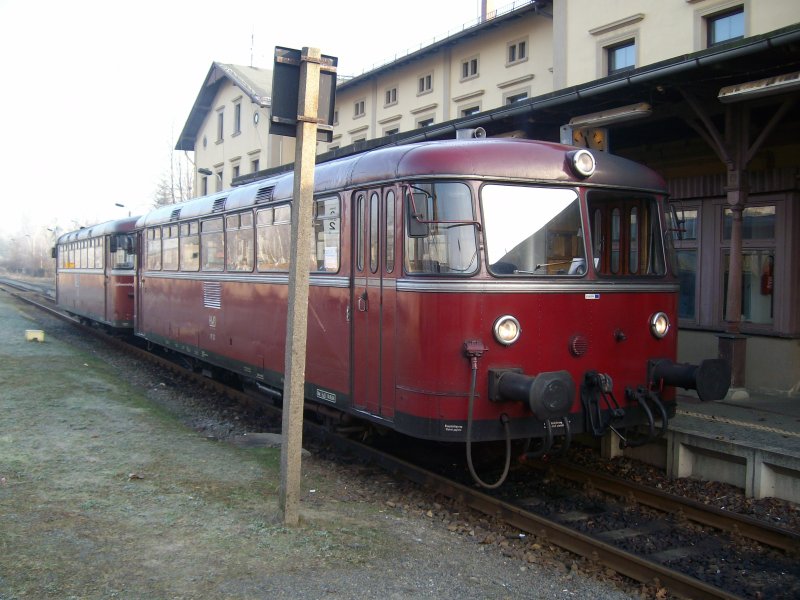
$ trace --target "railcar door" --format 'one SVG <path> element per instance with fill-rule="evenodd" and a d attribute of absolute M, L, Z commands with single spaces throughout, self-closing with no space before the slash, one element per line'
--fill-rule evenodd
<path fill-rule="evenodd" d="M 355 407 L 380 417 L 392 419 L 394 411 L 394 350 L 396 286 L 395 266 L 396 242 L 395 227 L 397 206 L 395 190 L 391 188 L 359 190 L 354 195 L 354 243 L 353 262 L 354 284 L 352 318 L 354 351 L 353 372 L 353 402 Z"/>
<path fill-rule="evenodd" d="M 134 333 L 144 335 L 144 318 L 143 303 L 144 281 L 144 273 L 146 266 L 146 259 L 147 255 L 146 246 L 146 230 L 137 232 L 134 289 L 135 296 L 134 303 Z"/>

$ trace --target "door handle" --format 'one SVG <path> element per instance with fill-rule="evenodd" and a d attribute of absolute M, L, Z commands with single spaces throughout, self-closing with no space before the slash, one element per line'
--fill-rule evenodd
<path fill-rule="evenodd" d="M 368 308 L 368 297 L 366 291 L 360 295 L 358 299 L 358 310 L 361 312 L 367 312 Z"/>

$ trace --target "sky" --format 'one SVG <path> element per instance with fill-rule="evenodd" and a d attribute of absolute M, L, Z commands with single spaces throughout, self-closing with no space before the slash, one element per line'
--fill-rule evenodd
<path fill-rule="evenodd" d="M 321 53 L 338 57 L 339 75 L 356 75 L 475 23 L 480 11 L 480 0 L 406 0 L 400 3 L 349 0 L 286 2 L 239 0 L 229 3 L 206 0 L 140 0 L 131 3 L 112 0 L 0 0 L 0 54 L 4 62 L 0 98 L 3 137 L 0 146 L 0 207 L 0 236 L 22 235 L 48 228 L 64 232 L 86 225 L 143 213 L 152 203 L 159 180 L 168 173 L 171 154 L 212 61 L 272 68 L 275 46 L 320 48 Z"/>

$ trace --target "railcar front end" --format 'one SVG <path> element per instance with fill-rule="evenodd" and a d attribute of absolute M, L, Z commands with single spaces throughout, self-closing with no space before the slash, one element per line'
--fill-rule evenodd
<path fill-rule="evenodd" d="M 664 212 L 664 191 L 655 175 L 647 188 L 640 185 L 650 171 L 616 157 L 602 156 L 604 173 L 595 180 L 595 158 L 586 151 L 551 147 L 541 160 L 553 159 L 551 150 L 560 151 L 562 171 L 548 181 L 484 177 L 479 180 L 420 180 L 404 183 L 405 212 L 404 277 L 397 282 L 397 378 L 395 428 L 420 437 L 467 442 L 526 438 L 531 440 L 521 458 L 531 459 L 568 447 L 573 436 L 584 433 L 602 436 L 613 429 L 626 446 L 641 445 L 662 435 L 675 411 L 675 386 L 696 390 L 703 401 L 723 398 L 730 382 L 730 367 L 721 359 L 710 359 L 699 365 L 677 365 L 677 285 L 670 259 L 670 235 Z"/>
<path fill-rule="evenodd" d="M 82 320 L 100 324 L 114 330 L 128 330 L 133 329 L 134 307 L 135 245 L 134 229 L 138 216 L 104 223 L 80 229 L 60 236 L 54 249 L 53 256 L 56 260 L 56 301 L 59 306 Z"/>

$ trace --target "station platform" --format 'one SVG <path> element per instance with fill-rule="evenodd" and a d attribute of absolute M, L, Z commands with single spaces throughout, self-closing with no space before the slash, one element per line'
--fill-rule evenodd
<path fill-rule="evenodd" d="M 666 439 L 659 445 L 626 450 L 625 455 L 662 467 L 670 477 L 689 477 L 727 483 L 743 488 L 746 495 L 755 498 L 773 497 L 800 503 L 800 397 L 748 393 L 743 390 L 732 390 L 725 399 L 714 402 L 703 402 L 690 395 L 679 395 L 677 414 L 670 422 Z"/>

